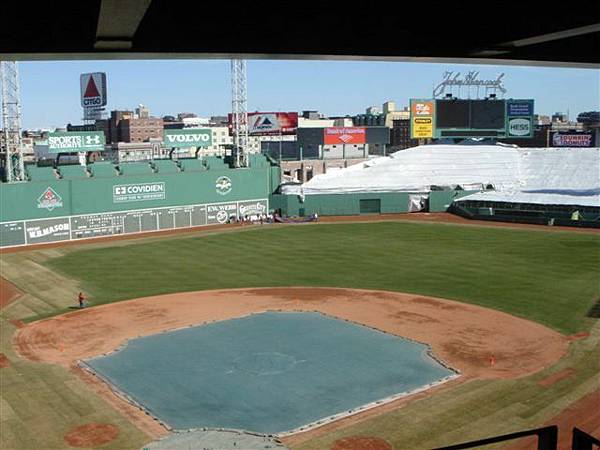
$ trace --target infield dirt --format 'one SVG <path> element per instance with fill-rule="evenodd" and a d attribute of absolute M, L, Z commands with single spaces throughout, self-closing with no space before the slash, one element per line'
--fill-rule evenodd
<path fill-rule="evenodd" d="M 191 292 L 148 297 L 85 309 L 30 324 L 18 330 L 13 339 L 17 352 L 30 360 L 58 364 L 74 369 L 78 360 L 110 352 L 130 339 L 188 326 L 240 317 L 266 311 L 315 311 L 369 326 L 387 332 L 429 344 L 435 356 L 461 372 L 462 376 L 456 382 L 474 378 L 487 379 L 514 378 L 532 374 L 553 364 L 567 353 L 569 338 L 541 325 L 494 310 L 442 299 L 390 292 L 325 288 L 264 288 Z M 106 386 L 85 375 L 84 379 L 130 419 L 154 436 L 163 434 L 140 411 L 118 399 Z M 406 399 L 366 412 L 366 417 L 401 405 Z M 330 425 L 335 427 L 348 424 L 346 419 Z M 359 415 L 348 419 L 353 422 L 364 416 Z"/>

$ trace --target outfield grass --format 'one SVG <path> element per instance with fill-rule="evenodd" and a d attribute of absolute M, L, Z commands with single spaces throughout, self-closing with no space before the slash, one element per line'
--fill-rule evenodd
<path fill-rule="evenodd" d="M 572 333 L 588 327 L 591 322 L 585 320 L 585 315 L 599 296 L 600 237 L 596 235 L 458 226 L 441 224 L 383 222 L 379 223 L 327 224 L 303 226 L 265 227 L 245 232 L 183 238 L 163 238 L 157 241 L 123 246 L 88 249 L 67 249 L 64 256 L 47 260 L 44 265 L 68 278 L 77 279 L 95 304 L 166 293 L 211 289 L 269 286 L 321 286 L 378 289 L 423 294 L 483 305 L 536 321 L 564 333 Z M 58 312 L 50 311 L 30 317 L 34 319 Z"/>
<path fill-rule="evenodd" d="M 0 369 L 0 449 L 65 449 L 63 435 L 73 427 L 94 421 L 119 426 L 119 438 L 102 449 L 137 449 L 151 440 L 92 391 L 76 375 L 62 367 L 31 362 L 16 357 L 11 342 L 16 328 L 7 320 L 54 315 L 75 304 L 75 294 L 81 288 L 90 294 L 95 304 L 160 293 L 230 287 L 304 285 L 385 289 L 433 295 L 485 305 L 533 319 L 567 333 L 589 328 L 591 337 L 571 344 L 569 354 L 554 366 L 528 377 L 512 380 L 474 380 L 388 413 L 292 447 L 304 450 L 328 449 L 335 439 L 353 435 L 376 435 L 393 443 L 396 449 L 430 448 L 538 426 L 590 391 L 600 390 L 600 322 L 584 316 L 599 294 L 600 236 L 571 233 L 484 228 L 469 226 L 386 222 L 382 223 L 287 226 L 208 234 L 204 231 L 193 236 L 174 235 L 113 242 L 98 241 L 80 246 L 42 249 L 1 255 L 2 274 L 26 293 L 23 297 L 0 312 L 0 351 L 8 357 L 11 367 Z M 537 382 L 566 368 L 573 369 L 574 375 L 544 388 Z"/>

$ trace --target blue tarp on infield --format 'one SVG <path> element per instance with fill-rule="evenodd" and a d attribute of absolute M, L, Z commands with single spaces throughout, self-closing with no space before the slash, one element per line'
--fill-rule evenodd
<path fill-rule="evenodd" d="M 116 353 L 86 361 L 90 367 L 160 419 L 176 429 L 203 427 L 222 427 L 274 434 L 294 429 L 306 424 L 400 393 L 412 390 L 437 381 L 453 373 L 428 356 L 426 346 L 362 326 L 315 313 L 291 313 L 269 312 L 136 339 Z"/>

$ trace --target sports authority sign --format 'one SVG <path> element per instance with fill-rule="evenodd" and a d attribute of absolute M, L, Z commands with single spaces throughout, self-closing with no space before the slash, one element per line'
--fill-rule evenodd
<path fill-rule="evenodd" d="M 81 74 L 80 78 L 81 98 L 81 105 L 85 108 L 100 108 L 107 105 L 106 74 L 98 72 L 94 73 Z"/>
<path fill-rule="evenodd" d="M 81 152 L 95 151 L 104 150 L 105 142 L 105 136 L 103 132 L 56 132 L 48 134 L 48 149 L 49 153 L 58 153 Z"/>
<path fill-rule="evenodd" d="M 337 144 L 343 145 L 344 144 L 362 144 L 366 143 L 366 128 L 362 127 L 333 127 L 324 129 L 324 144 L 328 145 L 332 144 L 336 145 Z"/>
<path fill-rule="evenodd" d="M 177 129 L 175 130 L 163 130 L 163 143 L 165 148 L 178 148 L 201 147 L 207 147 L 212 145 L 212 129 Z"/>
<path fill-rule="evenodd" d="M 154 200 L 164 200 L 166 197 L 166 190 L 164 182 L 155 182 L 153 183 L 140 183 L 124 185 L 117 185 L 113 186 L 113 202 L 116 203 L 132 202 Z"/>

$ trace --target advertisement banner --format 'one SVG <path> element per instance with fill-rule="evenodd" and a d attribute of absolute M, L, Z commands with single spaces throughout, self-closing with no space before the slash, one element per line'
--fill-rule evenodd
<path fill-rule="evenodd" d="M 209 127 L 204 129 L 165 129 L 163 132 L 163 143 L 164 147 L 169 148 L 207 147 L 212 145 L 212 131 Z"/>
<path fill-rule="evenodd" d="M 516 117 L 533 116 L 534 102 L 533 100 L 507 100 L 506 107 L 506 113 L 508 117 Z"/>
<path fill-rule="evenodd" d="M 434 128 L 433 124 L 435 107 L 434 106 L 434 101 L 430 100 L 426 100 L 410 99 L 410 133 L 411 139 L 422 139 L 433 138 L 434 132 Z"/>
<path fill-rule="evenodd" d="M 563 133 L 557 132 L 552 134 L 551 147 L 593 147 L 594 140 L 592 133 Z"/>
<path fill-rule="evenodd" d="M 366 143 L 366 129 L 363 127 L 333 127 L 331 128 L 324 128 L 324 144 L 328 145 L 357 144 L 362 144 Z"/>
<path fill-rule="evenodd" d="M 70 222 L 69 218 L 61 218 L 57 219 L 49 219 L 43 220 L 27 221 L 25 225 L 26 230 L 27 244 L 33 244 L 61 241 L 70 239 Z"/>
<path fill-rule="evenodd" d="M 433 138 L 433 121 L 432 117 L 413 117 L 411 125 L 412 133 L 411 138 L 415 139 L 424 138 Z"/>
<path fill-rule="evenodd" d="M 227 223 L 231 220 L 235 221 L 238 216 L 238 207 L 237 203 L 232 203 L 228 204 L 210 204 L 206 206 L 207 225 L 219 224 L 223 224 Z"/>
<path fill-rule="evenodd" d="M 295 112 L 248 112 L 248 132 L 249 136 L 266 136 L 289 135 L 296 135 L 298 126 L 298 114 Z M 233 127 L 232 122 L 232 115 L 228 114 L 229 131 L 231 136 Z"/>
<path fill-rule="evenodd" d="M 91 73 L 81 74 L 80 79 L 81 106 L 85 108 L 99 108 L 107 105 L 106 74 L 98 72 L 96 73 Z"/>
<path fill-rule="evenodd" d="M 48 136 L 48 153 L 58 153 L 83 152 L 104 150 L 105 142 L 105 134 L 101 131 L 88 131 L 86 132 L 51 132 Z"/>
<path fill-rule="evenodd" d="M 116 203 L 135 202 L 139 201 L 160 200 L 164 200 L 166 197 L 166 190 L 164 182 L 156 182 L 152 183 L 141 183 L 122 185 L 117 185 L 113 186 L 113 202 Z"/>
<path fill-rule="evenodd" d="M 411 101 L 411 116 L 426 116 L 430 117 L 433 116 L 433 109 L 434 111 L 433 101 Z"/>
<path fill-rule="evenodd" d="M 530 117 L 524 118 L 510 118 L 508 121 L 508 132 L 507 137 L 531 137 L 533 133 L 532 121 Z"/>

